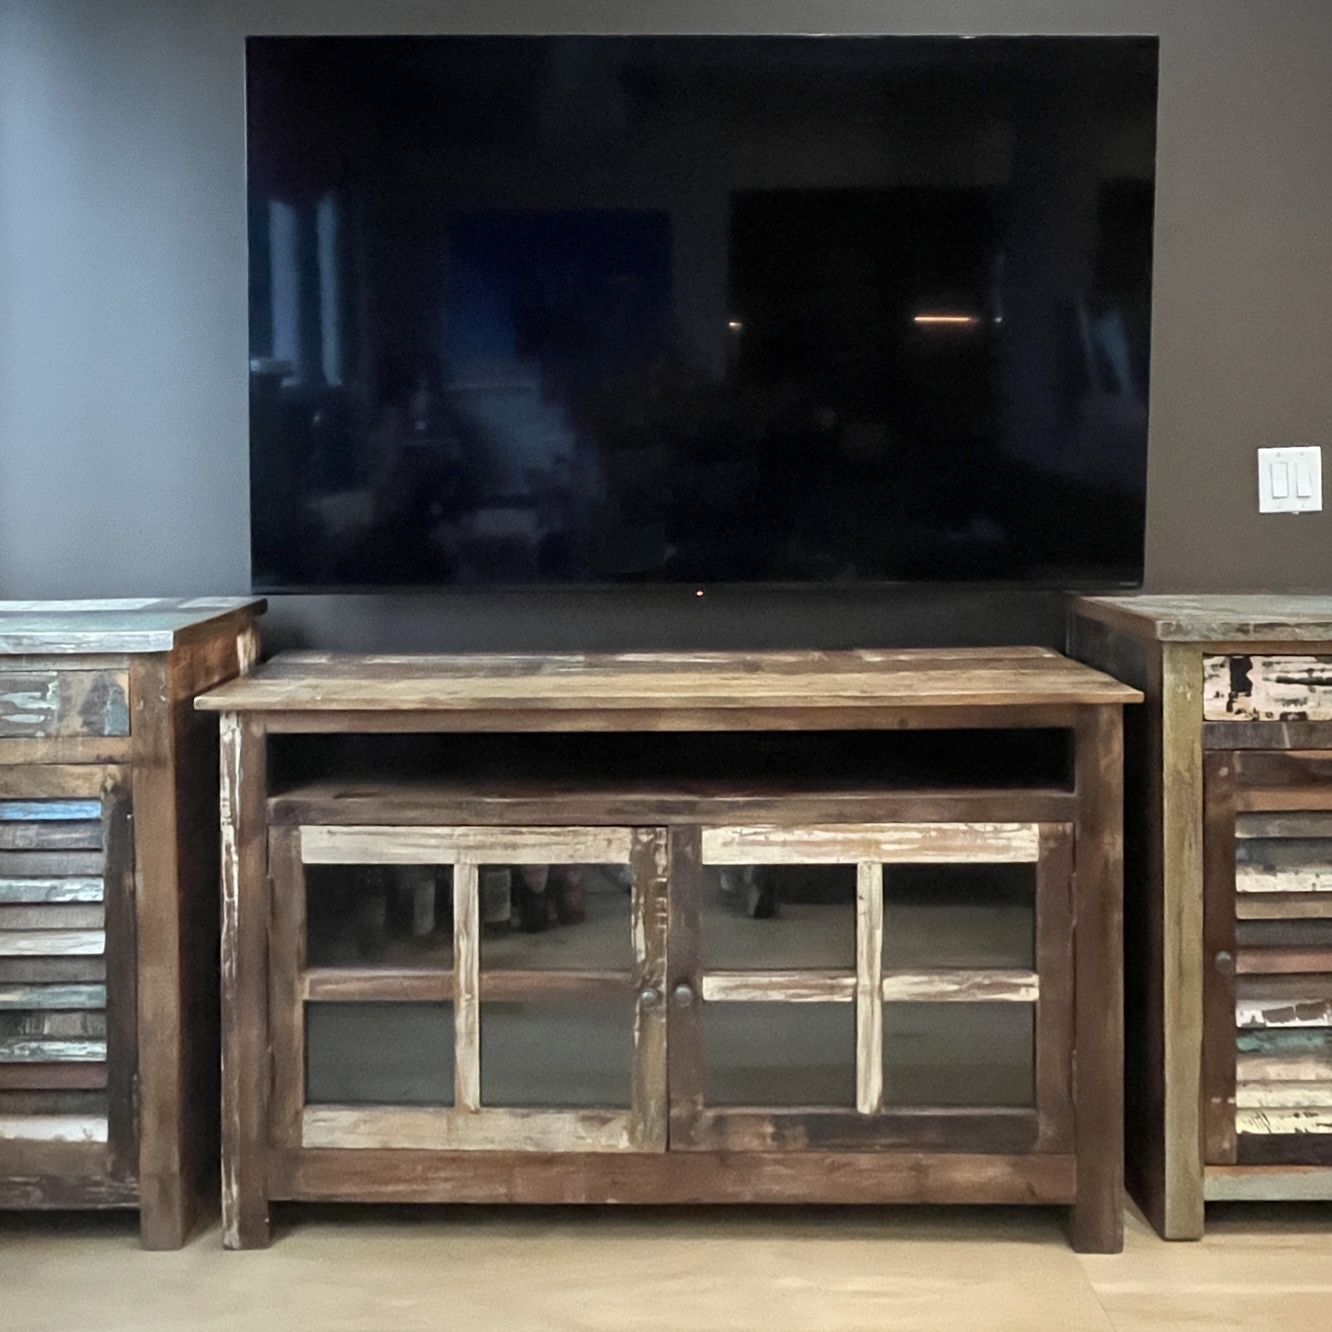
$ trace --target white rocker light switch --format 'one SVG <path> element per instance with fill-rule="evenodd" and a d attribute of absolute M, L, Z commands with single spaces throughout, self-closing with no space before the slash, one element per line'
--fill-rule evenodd
<path fill-rule="evenodd" d="M 1259 511 L 1263 513 L 1292 513 L 1318 511 L 1322 508 L 1321 451 L 1320 446 L 1290 446 L 1258 449 Z"/>

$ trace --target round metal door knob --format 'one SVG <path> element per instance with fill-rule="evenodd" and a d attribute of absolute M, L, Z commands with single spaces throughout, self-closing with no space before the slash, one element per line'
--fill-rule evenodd
<path fill-rule="evenodd" d="M 1214 964 L 1217 971 L 1224 975 L 1232 975 L 1235 971 L 1235 958 L 1231 952 L 1223 950 L 1215 954 Z"/>
<path fill-rule="evenodd" d="M 675 986 L 671 997 L 676 1008 L 684 1008 L 693 1004 L 695 996 L 693 988 L 687 983 L 682 983 Z"/>
<path fill-rule="evenodd" d="M 650 987 L 644 989 L 640 992 L 639 999 L 640 1005 L 646 1009 L 654 1008 L 660 1004 L 663 996 L 659 990 L 655 988 Z"/>

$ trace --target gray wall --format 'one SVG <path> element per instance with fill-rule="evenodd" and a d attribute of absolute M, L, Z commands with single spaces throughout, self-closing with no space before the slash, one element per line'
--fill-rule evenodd
<path fill-rule="evenodd" d="M 431 3 L 421 0 L 0 0 L 0 596 L 46 597 L 243 592 L 247 582 L 247 423 L 242 39 L 246 33 L 493 31 L 1155 33 L 1161 37 L 1158 227 L 1146 582 L 1152 590 L 1329 590 L 1332 586 L 1331 516 L 1258 516 L 1253 449 L 1294 440 L 1332 445 L 1332 7 L 1327 0 L 812 0 L 676 0 L 672 3 Z M 268 642 L 393 647 L 817 644 L 1059 638 L 1057 598 L 1032 594 L 714 593 L 660 593 L 288 598 L 273 607 Z"/>

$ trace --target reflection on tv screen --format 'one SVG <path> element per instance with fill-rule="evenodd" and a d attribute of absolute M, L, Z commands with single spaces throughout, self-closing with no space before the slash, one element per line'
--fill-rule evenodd
<path fill-rule="evenodd" d="M 1156 40 L 1133 38 L 252 38 L 248 44 L 252 552 L 254 582 L 263 588 L 567 584 L 1027 580 L 1074 586 L 1124 586 L 1141 580 L 1147 428 L 1156 75 Z"/>

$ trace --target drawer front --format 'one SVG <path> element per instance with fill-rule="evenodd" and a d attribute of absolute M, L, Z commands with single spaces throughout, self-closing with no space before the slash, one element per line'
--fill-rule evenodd
<path fill-rule="evenodd" d="M 1230 655 L 1204 657 L 1204 718 L 1208 721 L 1332 721 L 1332 656 L 1292 655 Z"/>
<path fill-rule="evenodd" d="M 129 735 L 128 672 L 116 670 L 46 670 L 31 672 L 0 671 L 0 738 L 36 738 L 77 736 L 116 737 Z"/>

